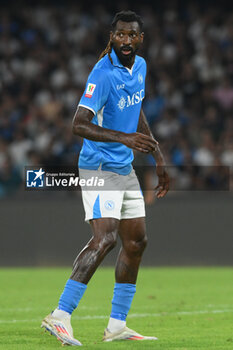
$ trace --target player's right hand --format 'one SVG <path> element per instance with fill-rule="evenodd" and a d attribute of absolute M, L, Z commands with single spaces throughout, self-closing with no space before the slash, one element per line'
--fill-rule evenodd
<path fill-rule="evenodd" d="M 137 133 L 124 134 L 122 137 L 121 143 L 132 149 L 145 153 L 150 153 L 155 151 L 158 144 L 158 143 L 155 139 L 150 136 L 141 133 L 135 132 Z"/>

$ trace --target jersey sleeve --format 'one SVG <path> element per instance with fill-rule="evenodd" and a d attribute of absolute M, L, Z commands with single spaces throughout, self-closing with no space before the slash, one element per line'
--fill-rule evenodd
<path fill-rule="evenodd" d="M 90 110 L 95 114 L 104 106 L 108 98 L 109 93 L 110 91 L 110 87 L 109 80 L 107 76 L 107 72 L 101 69 L 93 69 L 91 73 L 88 78 L 85 90 L 80 100 L 79 105 L 80 106 L 85 107 Z"/>

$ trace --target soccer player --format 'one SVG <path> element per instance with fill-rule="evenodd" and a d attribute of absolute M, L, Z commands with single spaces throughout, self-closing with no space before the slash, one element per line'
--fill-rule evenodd
<path fill-rule="evenodd" d="M 169 188 L 169 179 L 165 169 L 165 163 L 157 141 L 153 138 L 141 106 L 145 91 L 146 65 L 145 60 L 136 54 L 143 41 L 144 34 L 142 30 L 143 23 L 140 17 L 131 11 L 123 11 L 116 14 L 112 24 L 112 29 L 109 42 L 89 76 L 84 94 L 81 99 L 73 121 L 73 133 L 83 137 L 84 141 L 79 160 L 80 177 L 86 179 L 93 177 L 103 178 L 108 186 L 108 190 L 82 190 L 83 203 L 86 215 L 85 220 L 90 223 L 93 234 L 92 238 L 76 258 L 70 278 L 67 282 L 56 309 L 42 321 L 42 326 L 58 338 L 63 344 L 82 345 L 79 341 L 74 338 L 70 321 L 72 312 L 76 309 L 87 287 L 89 281 L 106 255 L 116 244 L 117 235 L 121 237 L 122 246 L 116 263 L 115 274 L 116 280 L 112 302 L 112 309 L 109 321 L 104 333 L 103 341 L 126 340 L 154 340 L 158 338 L 144 336 L 126 327 L 126 320 L 136 289 L 136 282 L 139 266 L 146 243 L 145 220 L 145 210 L 144 201 L 137 178 L 131 164 L 133 159 L 133 149 L 147 154 L 152 153 L 156 161 L 156 170 L 158 178 L 157 194 L 158 198 L 164 197 Z"/>

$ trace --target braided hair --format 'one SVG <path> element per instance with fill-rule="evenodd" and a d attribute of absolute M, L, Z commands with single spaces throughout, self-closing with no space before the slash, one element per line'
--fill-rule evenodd
<path fill-rule="evenodd" d="M 112 22 L 112 28 L 113 32 L 116 28 L 116 25 L 119 20 L 123 21 L 124 22 L 136 22 L 139 24 L 140 30 L 141 32 L 143 27 L 143 22 L 140 16 L 138 16 L 135 12 L 131 11 L 121 11 L 116 14 Z M 101 59 L 107 54 L 111 63 L 113 64 L 113 62 L 110 54 L 112 50 L 112 43 L 110 39 L 106 47 L 100 55 L 99 57 L 99 61 Z"/>
<path fill-rule="evenodd" d="M 107 53 L 109 58 L 109 59 L 112 64 L 113 64 L 113 62 L 110 54 L 112 50 L 112 43 L 110 39 L 106 47 L 102 52 L 99 57 L 98 61 L 103 58 Z"/>

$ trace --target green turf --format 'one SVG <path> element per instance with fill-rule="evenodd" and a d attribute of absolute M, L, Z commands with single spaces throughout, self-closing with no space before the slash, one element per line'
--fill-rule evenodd
<path fill-rule="evenodd" d="M 146 335 L 155 335 L 160 339 L 156 341 L 138 342 L 133 341 L 108 343 L 101 343 L 102 334 L 107 322 L 111 307 L 111 301 L 114 282 L 114 273 L 112 268 L 107 269 L 99 269 L 91 281 L 85 295 L 78 308 L 74 313 L 72 321 L 75 335 L 84 345 L 83 349 L 132 349 L 197 350 L 229 350 L 233 348 L 233 268 L 141 268 L 137 285 L 137 290 L 128 319 L 128 326 Z M 61 349 L 61 344 L 54 338 L 40 328 L 40 320 L 55 307 L 66 280 L 70 273 L 69 269 L 48 268 L 44 269 L 0 269 L 0 349 L 11 350 Z"/>

